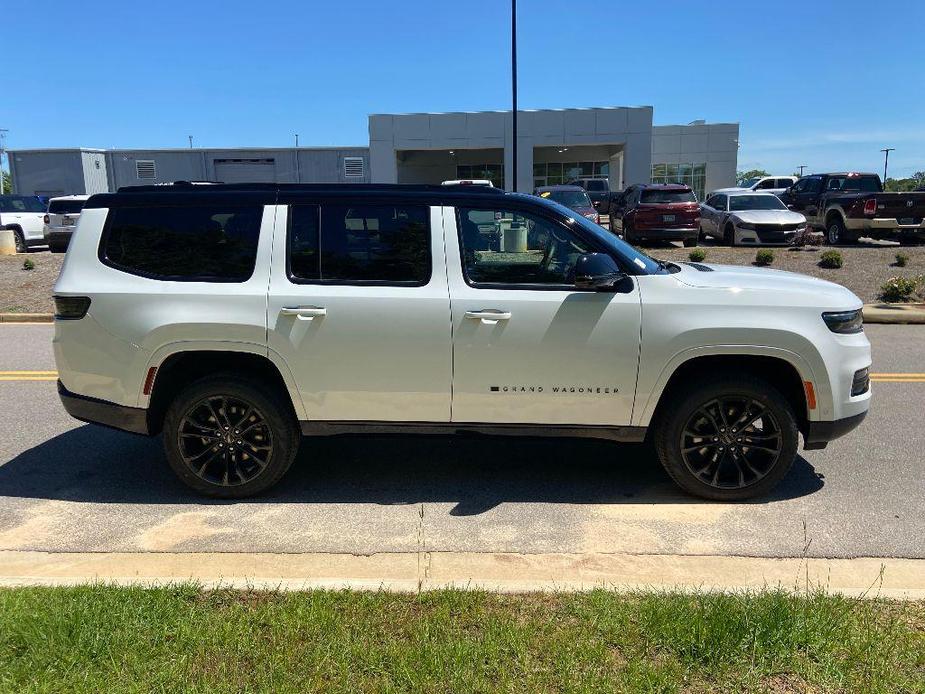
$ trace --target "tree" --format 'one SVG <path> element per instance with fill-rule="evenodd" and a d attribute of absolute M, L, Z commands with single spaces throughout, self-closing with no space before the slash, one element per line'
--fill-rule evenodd
<path fill-rule="evenodd" d="M 0 193 L 5 194 L 12 193 L 12 184 L 10 172 L 2 171 L 2 183 L 0 183 Z"/>
<path fill-rule="evenodd" d="M 759 169 L 754 169 L 747 171 L 738 171 L 736 175 L 736 182 L 739 183 L 752 178 L 756 178 L 765 177 L 770 175 L 767 171 Z"/>

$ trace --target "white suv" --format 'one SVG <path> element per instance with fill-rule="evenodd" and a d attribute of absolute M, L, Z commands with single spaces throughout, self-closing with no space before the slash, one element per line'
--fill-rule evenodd
<path fill-rule="evenodd" d="M 0 229 L 13 231 L 15 246 L 17 253 L 25 253 L 35 246 L 44 244 L 44 219 L 46 211 L 45 205 L 37 196 L 15 195 L 0 195 Z"/>
<path fill-rule="evenodd" d="M 54 344 L 62 403 L 75 418 L 143 434 L 162 433 L 168 461 L 182 480 L 204 494 L 235 498 L 260 492 L 281 479 L 296 455 L 300 437 L 355 432 L 484 432 L 513 435 L 591 436 L 631 442 L 652 441 L 667 472 L 688 492 L 712 499 L 742 499 L 766 493 L 786 474 L 797 452 L 800 433 L 806 448 L 817 448 L 857 427 L 869 408 L 870 345 L 862 331 L 860 299 L 841 286 L 813 278 L 771 270 L 655 261 L 569 209 L 544 199 L 480 186 L 255 185 L 151 186 L 92 196 L 85 206 L 57 284 Z"/>
<path fill-rule="evenodd" d="M 81 213 L 82 208 L 89 196 L 85 195 L 71 195 L 51 198 L 49 202 L 44 227 L 44 237 L 51 252 L 56 253 L 63 253 L 67 250 L 71 237 Z"/>

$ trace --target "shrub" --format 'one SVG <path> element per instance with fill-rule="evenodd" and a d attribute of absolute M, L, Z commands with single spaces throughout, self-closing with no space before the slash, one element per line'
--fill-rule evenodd
<path fill-rule="evenodd" d="M 697 248 L 689 252 L 689 257 L 690 261 L 695 262 L 701 262 L 706 258 L 706 253 L 703 249 Z"/>
<path fill-rule="evenodd" d="M 35 269 L 35 263 L 30 259 L 26 259 L 23 263 L 22 268 L 23 270 L 30 271 Z"/>
<path fill-rule="evenodd" d="M 761 249 L 756 252 L 755 265 L 766 266 L 772 264 L 775 257 L 773 251 L 769 249 Z"/>
<path fill-rule="evenodd" d="M 922 278 L 894 276 L 881 286 L 881 293 L 880 298 L 884 301 L 890 303 L 896 303 L 909 301 L 913 296 Z"/>
<path fill-rule="evenodd" d="M 908 264 L 909 256 L 905 254 L 901 253 L 897 253 L 895 256 L 895 265 L 898 267 L 904 267 Z"/>
<path fill-rule="evenodd" d="M 843 266 L 843 259 L 839 251 L 833 250 L 822 252 L 818 265 L 823 268 L 838 269 Z"/>

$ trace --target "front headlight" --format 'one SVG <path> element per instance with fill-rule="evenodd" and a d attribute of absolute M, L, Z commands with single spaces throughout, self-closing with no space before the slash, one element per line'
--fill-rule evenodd
<path fill-rule="evenodd" d="M 854 311 L 832 312 L 826 312 L 822 314 L 822 318 L 830 330 L 835 333 L 842 334 L 855 334 L 863 331 L 863 324 L 862 309 L 852 310 Z"/>

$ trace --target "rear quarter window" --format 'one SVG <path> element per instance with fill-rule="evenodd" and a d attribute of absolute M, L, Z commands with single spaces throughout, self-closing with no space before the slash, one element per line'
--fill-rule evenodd
<path fill-rule="evenodd" d="M 100 248 L 100 258 L 107 265 L 128 273 L 156 279 L 176 281 L 243 282 L 253 276 L 262 214 L 262 206 L 211 206 L 125 207 L 110 210 Z"/>

